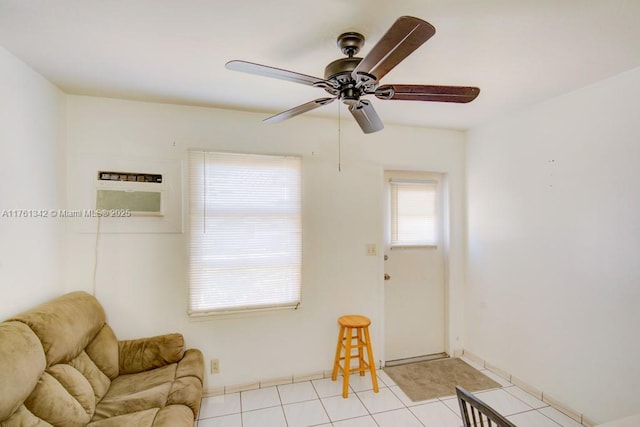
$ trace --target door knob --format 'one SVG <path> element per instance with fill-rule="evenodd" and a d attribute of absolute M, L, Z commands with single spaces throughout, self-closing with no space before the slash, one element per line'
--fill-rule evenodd
<path fill-rule="evenodd" d="M 384 276 L 384 280 L 387 281 L 385 280 L 390 280 L 391 276 L 389 274 L 385 273 Z"/>

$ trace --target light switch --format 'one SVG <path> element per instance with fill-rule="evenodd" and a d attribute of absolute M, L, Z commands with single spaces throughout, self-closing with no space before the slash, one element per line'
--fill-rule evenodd
<path fill-rule="evenodd" d="M 376 256 L 377 254 L 377 249 L 376 244 L 366 244 L 366 248 L 365 246 L 367 256 Z"/>

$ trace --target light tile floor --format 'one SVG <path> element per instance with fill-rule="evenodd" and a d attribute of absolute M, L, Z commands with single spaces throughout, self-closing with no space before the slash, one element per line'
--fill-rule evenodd
<path fill-rule="evenodd" d="M 212 397 L 203 398 L 197 427 L 300 427 L 309 426 L 360 427 L 462 427 L 457 398 L 453 396 L 413 403 L 382 370 L 377 371 L 380 389 L 378 393 L 373 393 L 370 377 L 350 376 L 350 393 L 347 399 L 341 398 L 342 387 L 341 378 L 334 382 L 329 378 L 276 386 Z M 504 415 L 519 427 L 582 427 L 577 422 L 502 378 L 468 360 L 464 360 L 500 384 L 502 388 L 483 391 L 475 393 L 485 402 Z"/>

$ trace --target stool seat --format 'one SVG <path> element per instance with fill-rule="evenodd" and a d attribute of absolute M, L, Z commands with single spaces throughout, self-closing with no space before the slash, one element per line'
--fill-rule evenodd
<path fill-rule="evenodd" d="M 371 324 L 371 320 L 368 317 L 360 315 L 356 315 L 350 314 L 352 315 L 347 315 L 341 316 L 338 320 L 339 325 L 346 327 L 356 328 L 360 328 L 367 327 Z"/>
<path fill-rule="evenodd" d="M 362 315 L 350 314 L 339 317 L 338 322 L 340 329 L 337 345 L 332 374 L 332 380 L 335 381 L 339 370 L 343 371 L 343 397 L 347 399 L 348 395 L 349 376 L 351 372 L 359 372 L 361 376 L 365 376 L 365 370 L 369 370 L 371 374 L 374 392 L 379 391 L 369 332 L 368 328 L 371 323 L 371 319 Z M 355 368 L 351 368 L 351 358 L 358 359 L 358 366 Z M 356 354 L 351 354 L 354 347 L 356 350 Z M 366 362 L 363 349 L 366 349 Z M 342 354 L 344 349 L 344 357 Z"/>

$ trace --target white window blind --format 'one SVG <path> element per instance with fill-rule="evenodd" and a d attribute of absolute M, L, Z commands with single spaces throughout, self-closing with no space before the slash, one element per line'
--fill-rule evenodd
<path fill-rule="evenodd" d="M 189 151 L 189 223 L 190 243 L 189 266 L 189 313 L 193 315 L 230 311 L 265 309 L 290 306 L 295 307 L 300 302 L 301 284 L 301 208 L 301 159 L 297 157 L 271 156 Z"/>
<path fill-rule="evenodd" d="M 436 246 L 438 242 L 437 223 L 437 201 L 438 181 L 396 181 L 390 181 L 391 200 L 391 247 L 410 246 Z"/>

